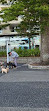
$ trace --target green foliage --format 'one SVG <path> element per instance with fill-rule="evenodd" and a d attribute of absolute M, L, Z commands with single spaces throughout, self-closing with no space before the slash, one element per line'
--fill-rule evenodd
<path fill-rule="evenodd" d="M 40 50 L 38 48 L 34 49 L 23 49 L 23 50 L 21 48 L 13 50 L 16 51 L 19 55 L 21 57 L 29 57 L 40 56 Z"/>
<path fill-rule="evenodd" d="M 23 51 L 20 47 L 19 49 L 14 49 L 14 51 L 18 53 L 19 57 L 31 57 L 40 56 L 40 50 L 38 48 L 34 49 L 23 49 Z M 0 53 L 0 57 L 6 57 L 7 56 L 6 51 L 1 51 Z"/>
<path fill-rule="evenodd" d="M 6 27 L 10 25 L 8 24 L 3 24 L 5 25 L 0 25 L 0 30 L 5 28 Z"/>
<path fill-rule="evenodd" d="M 12 7 L 6 8 L 3 10 L 1 10 L 5 13 L 2 15 L 2 18 L 4 19 L 4 23 L 5 22 L 17 19 L 17 18 L 20 14 L 20 11 L 22 15 L 23 13 L 24 6 L 23 3 L 19 2 L 21 3 L 18 2 L 12 5 L 10 6 Z"/>
<path fill-rule="evenodd" d="M 6 0 L 0 0 L 0 3 L 4 4 L 7 3 Z"/>
<path fill-rule="evenodd" d="M 6 51 L 1 51 L 0 53 L 0 57 L 6 57 Z"/>
<path fill-rule="evenodd" d="M 34 33 L 36 32 L 36 28 L 35 30 L 34 27 L 38 27 L 43 30 L 45 26 L 49 25 L 49 0 L 14 0 L 13 3 L 10 8 L 3 10 L 4 14 L 3 16 L 2 16 L 5 22 L 12 20 L 17 19 L 17 18 L 19 15 L 23 15 L 23 20 L 21 26 L 19 26 L 21 31 L 20 32 L 26 33 L 28 29 L 32 35 Z"/>

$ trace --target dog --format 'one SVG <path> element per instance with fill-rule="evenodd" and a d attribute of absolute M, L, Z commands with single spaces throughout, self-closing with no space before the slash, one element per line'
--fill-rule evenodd
<path fill-rule="evenodd" d="M 7 62 L 6 68 L 8 65 L 10 69 L 12 69 L 16 67 L 14 63 L 10 62 L 8 64 Z"/>
<path fill-rule="evenodd" d="M 1 68 L 2 74 L 3 72 L 8 73 L 9 72 L 9 68 L 7 67 L 8 68 L 4 68 L 2 65 Z"/>

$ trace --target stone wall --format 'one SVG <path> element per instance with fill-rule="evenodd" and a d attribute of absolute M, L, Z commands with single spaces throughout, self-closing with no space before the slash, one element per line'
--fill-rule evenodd
<path fill-rule="evenodd" d="M 39 63 L 40 61 L 40 57 L 19 57 L 17 61 L 19 63 Z M 7 58 L 5 57 L 0 57 L 0 62 L 6 62 Z"/>

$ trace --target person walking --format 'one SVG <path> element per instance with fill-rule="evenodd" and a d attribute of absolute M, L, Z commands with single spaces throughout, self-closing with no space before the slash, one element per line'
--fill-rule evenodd
<path fill-rule="evenodd" d="M 13 61 L 14 65 L 14 67 L 17 67 L 17 60 L 19 56 L 15 51 L 10 51 L 12 52 L 8 52 L 8 54 L 11 58 L 11 60 L 9 61 Z"/>

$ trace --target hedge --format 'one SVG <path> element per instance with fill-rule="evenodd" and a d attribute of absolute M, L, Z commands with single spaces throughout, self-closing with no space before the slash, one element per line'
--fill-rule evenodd
<path fill-rule="evenodd" d="M 14 49 L 14 51 L 18 53 L 19 57 L 31 57 L 40 56 L 40 50 L 38 48 L 32 49 L 23 49 L 23 51 L 20 47 L 19 49 Z M 0 57 L 6 57 L 7 56 L 6 51 L 1 51 L 0 53 Z"/>
<path fill-rule="evenodd" d="M 39 48 L 31 49 L 23 49 L 23 50 L 20 48 L 18 49 L 13 50 L 16 51 L 19 55 L 21 57 L 31 57 L 29 56 L 33 57 L 36 56 L 40 56 L 40 52 Z"/>
<path fill-rule="evenodd" d="M 0 57 L 6 57 L 7 56 L 6 51 L 1 51 L 0 53 Z"/>

